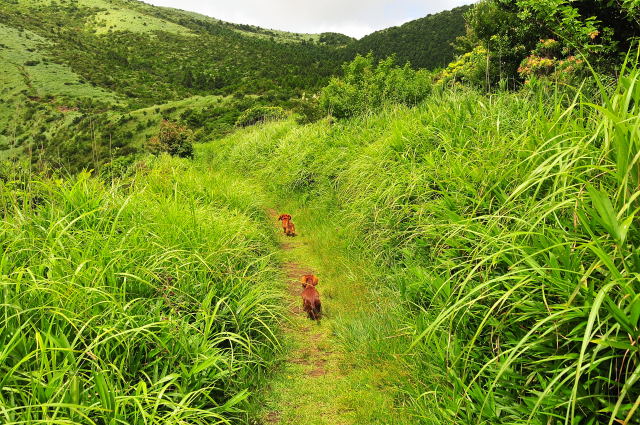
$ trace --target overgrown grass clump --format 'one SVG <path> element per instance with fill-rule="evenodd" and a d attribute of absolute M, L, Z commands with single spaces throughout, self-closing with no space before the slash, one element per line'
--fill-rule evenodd
<path fill-rule="evenodd" d="M 199 151 L 218 165 L 256 176 L 278 197 L 300 201 L 308 210 L 322 211 L 354 255 L 366 255 L 377 268 L 377 280 L 395 291 L 405 310 L 395 327 L 370 327 L 371 357 L 403 358 L 413 375 L 400 390 L 406 395 L 401 402 L 412 405 L 417 422 L 475 424 L 585 424 L 640 423 L 640 353 L 639 234 L 636 215 L 639 209 L 640 70 L 625 69 L 616 87 L 602 87 L 596 100 L 573 90 L 548 87 L 529 88 L 517 93 L 485 95 L 465 87 L 435 92 L 415 109 L 390 105 L 376 115 L 301 127 L 291 122 L 271 124 L 237 134 Z M 348 348 L 363 339 L 344 329 L 338 330 Z"/>
<path fill-rule="evenodd" d="M 28 173 L 4 172 L 0 188 L 0 247 L 0 423 L 159 424 L 203 424 L 228 423 L 242 417 L 249 390 L 261 383 L 262 371 L 279 345 L 272 330 L 279 315 L 277 292 L 272 289 L 276 274 L 271 258 L 275 246 L 259 200 L 250 187 L 185 160 L 163 157 L 138 164 L 135 177 L 108 185 L 86 174 L 64 180 L 32 178 Z"/>

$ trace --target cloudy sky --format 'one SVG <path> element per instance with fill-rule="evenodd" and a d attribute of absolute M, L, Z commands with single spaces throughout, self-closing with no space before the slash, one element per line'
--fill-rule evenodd
<path fill-rule="evenodd" d="M 167 6 L 197 12 L 229 22 L 248 24 L 274 29 L 305 33 L 338 32 L 359 38 L 374 31 L 397 25 L 426 15 L 473 2 L 473 0 L 146 0 L 146 2 L 160 6 Z"/>

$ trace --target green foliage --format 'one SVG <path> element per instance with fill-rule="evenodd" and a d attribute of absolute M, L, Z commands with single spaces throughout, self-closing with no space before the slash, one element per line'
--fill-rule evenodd
<path fill-rule="evenodd" d="M 116 157 L 134 155 L 143 151 L 144 144 L 152 135 L 149 130 L 163 119 L 179 122 L 193 130 L 200 139 L 221 137 L 236 129 L 235 123 L 243 112 L 252 107 L 272 106 L 295 112 L 300 122 L 314 122 L 325 114 L 312 98 L 333 76 L 339 74 L 341 64 L 354 58 L 356 53 L 373 51 L 378 58 L 397 53 L 403 63 L 410 59 L 415 67 L 429 67 L 446 63 L 451 54 L 449 40 L 463 33 L 462 9 L 436 15 L 357 41 L 341 34 L 325 33 L 317 35 L 295 34 L 224 22 L 193 13 L 155 7 L 136 1 L 108 0 L 42 0 L 19 0 L 0 3 L 0 58 L 8 65 L 0 68 L 0 158 L 29 157 L 35 162 L 44 160 L 73 172 L 88 167 L 98 170 Z M 163 109 L 159 116 L 151 107 Z M 199 99 L 212 100 L 206 106 Z M 148 113 L 143 119 L 139 111 Z"/>
<path fill-rule="evenodd" d="M 536 68 L 535 64 L 523 64 L 527 57 L 564 60 L 571 57 L 578 57 L 582 60 L 586 59 L 601 72 L 614 74 L 628 50 L 640 35 L 640 22 L 637 9 L 629 2 L 622 2 L 591 0 L 577 2 L 566 0 L 536 1 L 532 0 L 482 0 L 467 13 L 467 34 L 457 40 L 457 46 L 463 53 L 472 51 L 480 45 L 488 52 L 489 60 L 484 86 L 494 86 L 503 80 L 521 80 L 518 68 Z M 535 53 L 541 40 L 556 39 L 560 50 L 552 55 Z M 556 67 L 550 67 L 546 75 L 554 74 L 561 77 L 569 66 L 575 70 L 579 67 L 574 64 L 561 63 Z M 573 78 L 566 79 L 574 83 L 584 76 L 578 68 Z"/>
<path fill-rule="evenodd" d="M 248 109 L 239 116 L 236 122 L 236 126 L 241 127 L 249 126 L 269 121 L 278 120 L 286 118 L 287 114 L 285 110 L 279 107 L 265 106 L 257 106 Z"/>
<path fill-rule="evenodd" d="M 119 156 L 113 159 L 102 167 L 99 174 L 107 181 L 110 181 L 127 177 L 135 170 L 133 166 L 136 162 L 136 155 L 130 155 L 126 156 Z"/>
<path fill-rule="evenodd" d="M 229 424 L 247 420 L 244 414 L 250 389 L 259 382 L 263 369 L 271 364 L 278 343 L 273 333 L 279 317 L 278 296 L 273 290 L 276 273 L 271 258 L 275 250 L 270 223 L 266 220 L 251 186 L 180 159 L 166 156 L 140 163 L 133 178 L 107 185 L 85 173 L 69 179 L 41 179 L 19 170 L 3 167 L 0 196 L 1 229 L 0 277 L 0 380 L 0 421 L 7 424 L 32 423 L 164 425 L 169 424 Z"/>
<path fill-rule="evenodd" d="M 459 83 L 463 83 L 470 86 L 481 87 L 487 87 L 487 78 L 493 68 L 486 68 L 489 63 L 488 58 L 488 52 L 483 46 L 476 46 L 473 50 L 462 55 L 452 62 L 442 71 L 437 76 L 438 85 L 443 85 Z"/>
<path fill-rule="evenodd" d="M 628 48 L 631 37 L 640 35 L 640 23 L 634 21 L 629 13 L 632 7 L 624 7 L 622 3 L 618 2 L 585 1 L 580 4 L 564 0 L 547 0 L 541 3 L 529 0 L 518 0 L 510 2 L 517 4 L 520 20 L 534 22 L 544 22 L 548 27 L 554 33 L 568 45 L 577 50 L 589 55 L 593 58 L 614 56 L 619 48 Z M 622 42 L 625 47 L 618 45 Z"/>
<path fill-rule="evenodd" d="M 6 66 L 0 68 L 0 146 L 4 148 L 2 157 L 31 156 L 35 163 L 40 157 L 74 172 L 86 166 L 97 169 L 117 156 L 127 156 L 139 152 L 150 135 L 146 130 L 163 119 L 177 121 L 182 117 L 163 107 L 163 116 L 152 115 L 143 119 L 135 112 L 156 105 L 171 105 L 189 112 L 188 100 L 201 98 L 220 99 L 216 104 L 203 105 L 198 101 L 184 123 L 194 130 L 202 129 L 202 137 L 218 137 L 232 131 L 239 114 L 255 105 L 281 106 L 288 109 L 292 100 L 302 97 L 303 93 L 318 90 L 348 57 L 344 50 L 314 41 L 313 37 L 240 27 L 195 14 L 154 7 L 138 2 L 102 1 L 98 2 L 62 0 L 58 2 L 22 0 L 0 3 L 0 36 L 2 43 L 0 58 Z M 192 48 L 196 39 L 198 48 Z"/>
<path fill-rule="evenodd" d="M 291 96 L 305 89 L 322 86 L 345 58 L 336 50 L 326 45 L 293 43 L 284 38 L 273 39 L 253 36 L 214 19 L 194 16 L 187 13 L 148 6 L 140 2 L 105 2 L 106 10 L 64 0 L 61 5 L 28 2 L 19 6 L 3 3 L 0 8 L 3 23 L 14 28 L 29 30 L 48 40 L 56 42 L 45 52 L 69 66 L 86 81 L 114 92 L 128 100 L 129 105 L 137 108 L 200 94 L 226 95 L 231 93 L 260 94 L 273 89 Z M 91 30 L 103 28 L 102 21 L 108 16 L 116 27 L 106 36 Z M 163 31 L 161 37 L 147 34 L 150 29 Z M 197 39 L 198 49 L 186 48 L 193 45 Z M 76 31 L 77 27 L 86 27 L 89 31 Z M 145 26 L 140 23 L 149 21 L 155 24 Z"/>
<path fill-rule="evenodd" d="M 337 118 L 345 118 L 376 109 L 388 102 L 392 102 L 407 105 L 415 105 L 424 99 L 431 90 L 431 78 L 429 73 L 423 70 L 415 71 L 407 64 L 403 67 L 396 66 L 394 57 L 390 57 L 376 64 L 373 54 L 365 56 L 358 55 L 352 62 L 343 64 L 344 77 L 340 78 L 333 78 L 327 87 L 323 89 L 320 101 L 322 107 Z"/>
<path fill-rule="evenodd" d="M 332 79 L 320 98 L 321 106 L 343 120 L 299 126 L 292 119 L 249 128 L 196 150 L 197 164 L 168 156 L 133 164 L 146 132 L 163 119 L 173 121 L 156 140 L 156 147 L 182 155 L 188 127 L 203 135 L 221 135 L 234 126 L 259 122 L 277 105 L 288 110 L 299 106 L 310 122 L 317 118 L 314 100 L 305 96 L 325 83 L 349 49 L 333 49 L 341 37 L 327 37 L 322 45 L 310 38 L 287 37 L 249 26 L 236 26 L 180 12 L 123 1 L 116 17 L 127 17 L 120 28 L 104 15 L 115 2 L 21 2 L 0 4 L 4 38 L 0 54 L 13 65 L 0 69 L 2 86 L 2 145 L 9 152 L 23 147 L 39 165 L 43 152 L 65 164 L 92 164 L 111 181 L 110 187 L 84 174 L 68 180 L 32 179 L 30 163 L 16 170 L 0 166 L 1 257 L 0 262 L 0 417 L 9 422 L 170 424 L 247 422 L 239 411 L 277 347 L 271 257 L 274 248 L 253 188 L 229 176 L 238 171 L 255 177 L 281 199 L 294 200 L 308 210 L 324 211 L 351 254 L 373 264 L 368 284 L 383 286 L 398 299 L 392 320 L 380 313 L 360 328 L 336 327 L 349 349 L 366 348 L 366 356 L 407 363 L 401 403 L 413 407 L 416 422 L 506 425 L 554 425 L 635 424 L 639 422 L 640 258 L 638 254 L 640 70 L 623 68 L 615 88 L 594 79 L 599 95 L 548 85 L 486 96 L 468 85 L 487 89 L 510 78 L 562 80 L 582 52 L 598 69 L 608 71 L 638 32 L 637 2 L 493 0 L 480 2 L 468 15 L 469 33 L 458 42 L 466 54 L 443 71 L 441 81 L 466 83 L 431 91 L 431 75 L 369 55 L 343 65 L 344 77 Z M 158 19 L 181 27 L 160 35 L 146 30 Z M 60 63 L 53 67 L 47 49 Z"/>
<path fill-rule="evenodd" d="M 591 75 L 591 71 L 583 59 L 579 59 L 574 56 L 563 57 L 562 52 L 561 45 L 557 40 L 551 39 L 541 40 L 531 55 L 526 58 L 518 69 L 518 73 L 528 82 L 532 78 L 548 78 L 561 83 L 578 85 Z"/>
<path fill-rule="evenodd" d="M 355 40 L 354 38 L 338 33 L 327 32 L 320 34 L 318 39 L 319 43 L 330 46 L 335 46 L 340 47 L 347 46 L 353 43 Z"/>
<path fill-rule="evenodd" d="M 320 105 L 319 100 L 316 96 L 309 98 L 303 98 L 292 103 L 292 110 L 296 118 L 296 122 L 300 124 L 306 124 L 316 122 L 326 116 L 326 113 Z"/>
<path fill-rule="evenodd" d="M 355 53 L 363 55 L 373 52 L 376 58 L 380 60 L 396 54 L 399 63 L 409 62 L 415 68 L 433 69 L 444 66 L 454 59 L 455 52 L 451 44 L 456 38 L 465 34 L 465 21 L 464 14 L 469 10 L 470 6 L 464 6 L 424 17 L 404 24 L 398 27 L 389 28 L 366 36 L 354 43 L 348 48 Z"/>
<path fill-rule="evenodd" d="M 192 132 L 187 128 L 175 123 L 169 121 L 163 120 L 160 125 L 159 133 L 147 141 L 146 149 L 151 153 L 157 155 L 163 153 L 167 153 L 173 156 L 184 158 L 189 158 L 193 157 L 193 151 Z"/>

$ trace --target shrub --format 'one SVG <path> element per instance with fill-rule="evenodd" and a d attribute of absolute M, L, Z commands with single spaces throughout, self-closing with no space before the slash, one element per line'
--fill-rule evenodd
<path fill-rule="evenodd" d="M 402 104 L 410 106 L 416 105 L 430 93 L 431 85 L 431 76 L 426 70 L 416 71 L 411 68 L 409 62 L 403 67 L 397 66 L 393 56 L 386 59 L 376 64 L 372 53 L 366 56 L 359 55 L 351 62 L 343 64 L 344 78 L 333 78 L 323 90 L 320 99 L 320 105 L 327 111 L 338 118 L 345 118 L 376 109 L 388 102 Z"/>
<path fill-rule="evenodd" d="M 321 119 L 325 116 L 325 111 L 321 108 L 319 103 L 317 99 L 313 98 L 311 99 L 302 99 L 294 102 L 293 110 L 298 124 L 306 124 L 315 122 Z"/>
<path fill-rule="evenodd" d="M 170 155 L 185 158 L 193 158 L 193 153 L 192 132 L 187 128 L 175 123 L 163 119 L 160 125 L 160 129 L 158 135 L 149 139 L 146 145 L 146 150 L 155 155 L 162 153 L 169 153 Z"/>
<path fill-rule="evenodd" d="M 111 180 L 124 177 L 128 175 L 130 171 L 132 165 L 136 159 L 136 155 L 127 155 L 121 156 L 115 158 L 103 166 L 100 173 L 102 177 L 108 180 Z"/>
<path fill-rule="evenodd" d="M 476 46 L 473 50 L 462 55 L 455 61 L 449 64 L 437 77 L 438 85 L 443 85 L 459 83 L 469 84 L 478 87 L 486 86 L 486 76 L 487 50 L 481 46 Z"/>
<path fill-rule="evenodd" d="M 245 127 L 257 124 L 263 122 L 277 120 L 286 118 L 287 114 L 284 109 L 280 107 L 262 106 L 256 106 L 244 111 L 238 118 L 236 122 L 236 126 L 241 127 Z"/>
<path fill-rule="evenodd" d="M 585 78 L 590 75 L 590 71 L 584 60 L 569 54 L 571 49 L 562 48 L 559 42 L 553 39 L 541 40 L 532 54 L 523 60 L 517 71 L 526 82 L 534 78 L 548 78 L 565 83 L 576 83 L 581 81 Z"/>

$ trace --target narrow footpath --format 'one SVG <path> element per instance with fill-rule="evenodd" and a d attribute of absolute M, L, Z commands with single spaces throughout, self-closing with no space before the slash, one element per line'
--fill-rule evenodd
<path fill-rule="evenodd" d="M 385 364 L 369 362 L 357 341 L 353 341 L 355 345 L 348 344 L 349 334 L 365 323 L 373 312 L 372 294 L 365 284 L 363 275 L 348 259 L 336 254 L 330 246 L 332 229 L 305 228 L 304 223 L 296 219 L 303 211 L 293 217 L 299 235 L 293 238 L 280 234 L 283 274 L 286 278 L 287 321 L 283 326 L 283 341 L 286 346 L 280 369 L 263 394 L 264 404 L 262 423 L 266 425 L 369 425 L 375 424 L 406 425 L 411 423 L 399 407 L 392 386 L 392 381 L 403 378 L 396 361 Z M 319 277 L 318 289 L 322 300 L 323 318 L 317 322 L 308 319 L 302 309 L 300 276 L 312 273 Z M 269 214 L 277 224 L 278 211 L 270 210 Z"/>

